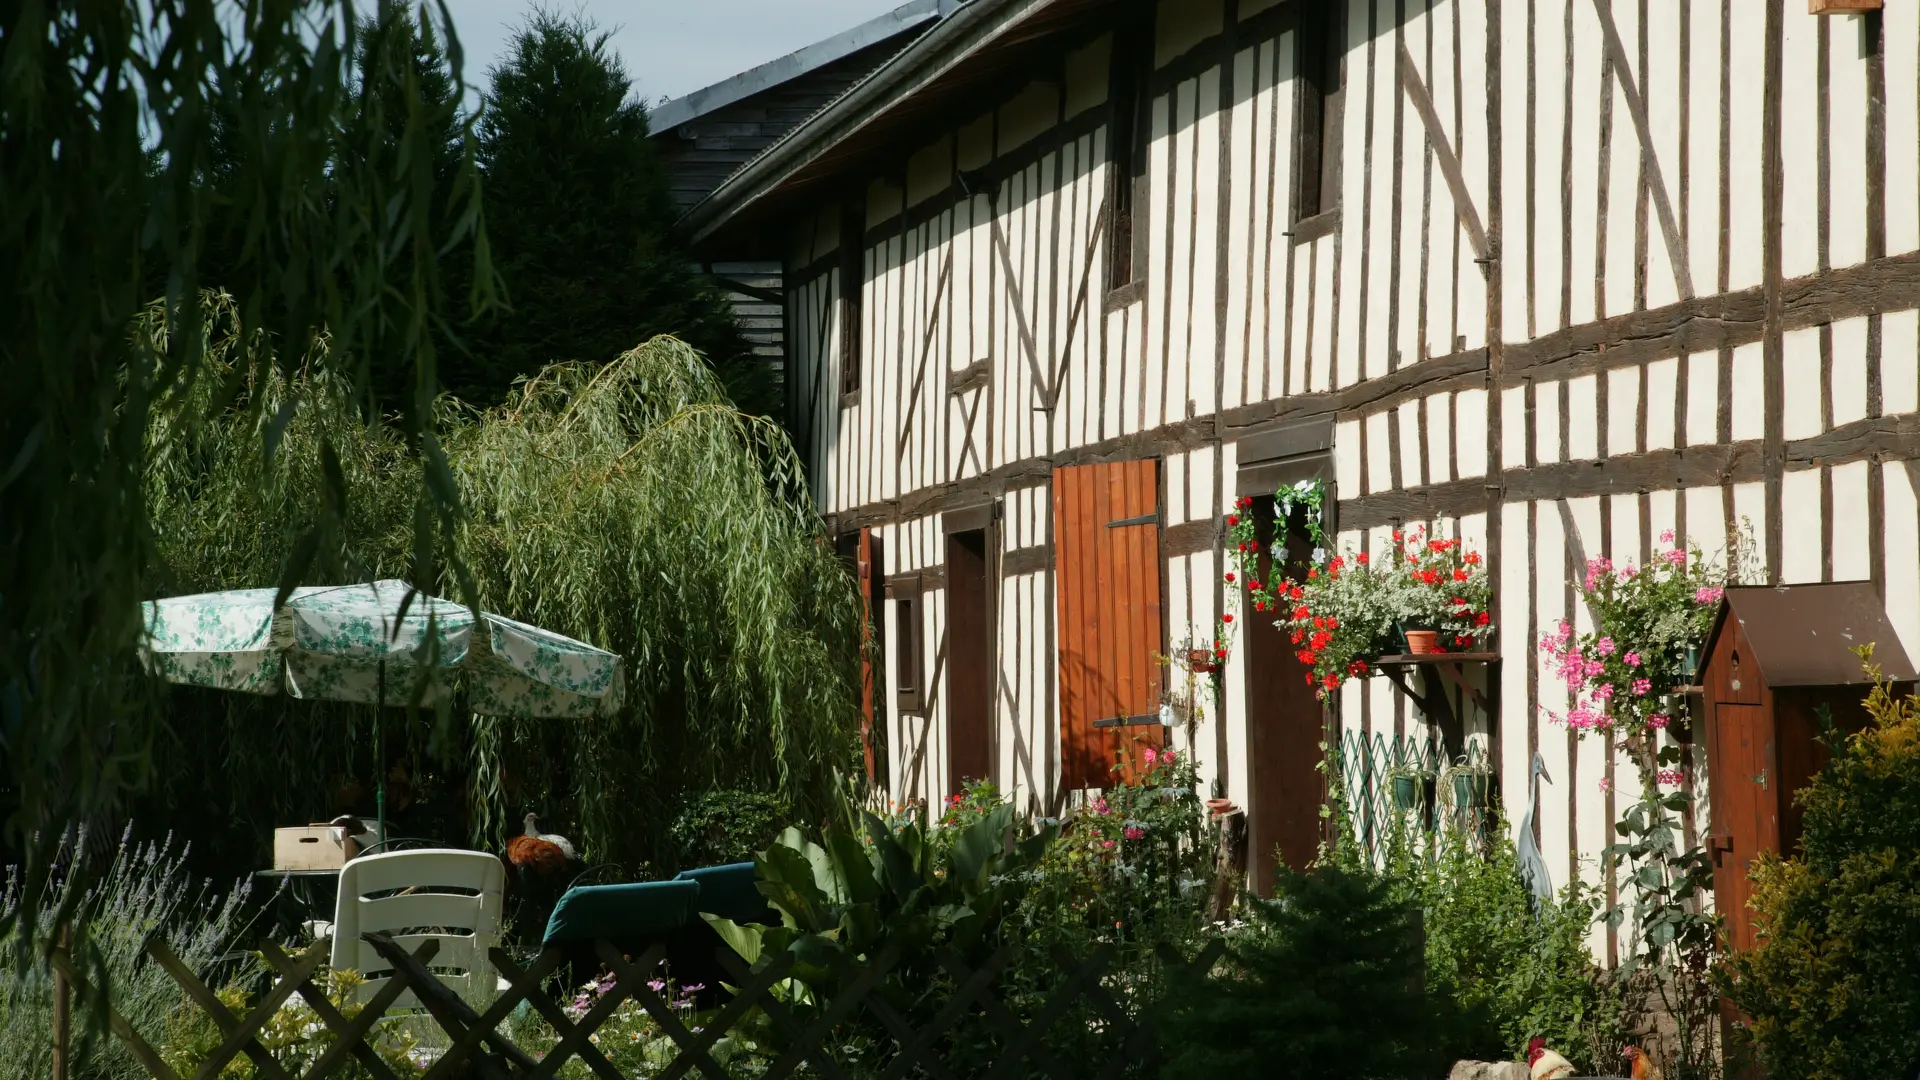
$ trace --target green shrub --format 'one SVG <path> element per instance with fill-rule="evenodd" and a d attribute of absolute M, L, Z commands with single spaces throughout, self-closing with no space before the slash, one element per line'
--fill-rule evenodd
<path fill-rule="evenodd" d="M 1557 902 L 1534 905 L 1520 877 L 1513 844 L 1503 828 L 1484 854 L 1458 832 L 1447 832 L 1434 859 L 1424 864 L 1419 879 L 1426 929 L 1426 957 L 1430 987 L 1459 1003 L 1463 1024 L 1455 1033 L 1462 1056 L 1518 1057 L 1530 1038 L 1541 1037 L 1578 1065 L 1599 1066 L 1600 1062 L 1584 1061 L 1582 1028 L 1599 1007 L 1605 990 L 1584 940 L 1595 914 L 1594 901 L 1577 881 L 1563 890 Z"/>
<path fill-rule="evenodd" d="M 1162 1007 L 1162 1040 L 1168 1080 L 1215 1080 L 1220 1077 L 1298 1076 L 1329 1080 L 1438 1076 L 1443 1072 L 1442 1002 L 1422 989 L 1413 905 L 1395 898 L 1387 881 L 1331 866 L 1304 873 L 1281 871 L 1273 902 L 1257 903 L 1258 921 L 1228 952 L 1227 959 L 1199 984 L 1178 985 Z"/>
<path fill-rule="evenodd" d="M 1157 945 L 1176 945 L 1191 954 L 1207 922 L 1217 833 L 1206 826 L 1193 756 L 1170 751 L 1153 756 L 1135 784 L 1115 784 L 1065 824 L 1060 841 L 1047 848 L 1036 883 L 1016 914 L 1022 934 L 1033 940 L 1064 944 L 1082 951 L 1108 943 L 1120 949 L 1124 964 L 1151 966 Z"/>
<path fill-rule="evenodd" d="M 292 1076 L 305 1073 L 339 1040 L 304 997 L 296 996 L 269 1017 L 256 1036 L 261 1046 Z M 158 1049 L 163 1060 L 181 1077 L 193 1076 L 225 1041 L 225 1035 L 203 1008 L 183 997 L 167 1022 L 165 1040 Z M 415 1039 L 398 1025 L 382 1025 L 369 1035 L 370 1045 L 393 1076 L 412 1077 L 425 1072 L 424 1060 L 414 1055 Z M 353 992 L 364 981 L 354 972 L 321 968 L 313 978 L 337 1011 L 349 1021 L 357 1017 L 365 1006 L 353 1000 Z M 246 1016 L 257 1003 L 244 987 L 236 984 L 217 990 L 216 997 L 235 1015 Z M 253 1080 L 262 1075 L 257 1064 L 243 1054 L 231 1060 L 217 1075 L 222 1080 Z M 360 1061 L 351 1058 L 330 1075 L 346 1080 L 372 1080 L 374 1074 Z"/>
<path fill-rule="evenodd" d="M 670 826 L 670 835 L 683 869 L 750 861 L 779 835 L 790 812 L 789 804 L 775 795 L 753 792 L 724 790 L 709 792 L 688 802 Z"/>
<path fill-rule="evenodd" d="M 1798 797 L 1805 812 L 1802 853 L 1788 858 L 1766 853 L 1753 865 L 1755 928 L 1761 944 L 1727 964 L 1725 990 L 1752 1022 L 1750 1031 L 1758 1060 L 1773 1080 L 1913 1076 L 1920 1065 L 1920 863 L 1920 705 L 1913 697 L 1897 698 L 1871 661 L 1871 647 L 1862 651 L 1876 682 L 1866 702 L 1870 724 L 1854 736 L 1833 740 L 1830 763 Z"/>
<path fill-rule="evenodd" d="M 1616 1068 L 1605 1049 L 1625 1040 L 1620 1002 L 1624 984 L 1608 978 L 1593 961 L 1584 939 L 1596 916 L 1597 899 L 1577 881 L 1565 887 L 1555 901 L 1536 904 L 1522 880 L 1514 844 L 1503 821 L 1494 820 L 1483 837 L 1470 830 L 1447 828 L 1435 834 L 1414 835 L 1403 828 L 1387 838 L 1383 868 L 1371 865 L 1357 842 L 1338 845 L 1333 860 L 1350 871 L 1377 875 L 1394 898 L 1422 908 L 1428 985 L 1435 995 L 1453 1003 L 1457 1014 L 1445 1037 L 1455 1057 L 1487 1060 L 1520 1059 L 1529 1040 L 1537 1036 L 1582 1068 L 1604 1074 Z"/>
<path fill-rule="evenodd" d="M 8 926 L 0 946 L 11 946 L 24 929 L 40 942 L 53 937 L 53 916 L 70 901 L 77 901 L 75 949 L 90 983 L 108 986 L 113 1008 L 152 1044 L 163 1041 L 171 1015 L 183 1000 L 183 991 L 159 965 L 148 961 L 143 950 L 148 935 L 157 932 L 187 967 L 204 977 L 221 966 L 219 961 L 246 928 L 244 882 L 222 898 L 185 870 L 186 849 L 175 852 L 170 838 L 159 844 L 137 845 L 124 836 L 113 860 L 79 899 L 69 893 L 76 878 L 50 885 L 35 907 L 36 924 L 25 926 L 12 920 L 21 914 L 24 898 L 17 868 L 0 875 L 0 925 Z M 50 970 L 38 964 L 24 971 L 12 965 L 0 965 L 0 1058 L 16 1076 L 50 1076 L 54 998 Z M 86 1012 L 75 1004 L 76 1080 L 149 1080 L 149 1074 L 112 1034 L 86 1026 Z"/>

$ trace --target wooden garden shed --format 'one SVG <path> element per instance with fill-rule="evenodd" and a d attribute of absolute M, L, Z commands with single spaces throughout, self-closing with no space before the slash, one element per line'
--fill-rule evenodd
<path fill-rule="evenodd" d="M 1708 764 L 1716 909 L 1726 917 L 1728 945 L 1739 950 L 1753 945 L 1748 868 L 1760 851 L 1793 852 L 1800 838 L 1801 813 L 1792 798 L 1826 762 L 1820 708 L 1825 705 L 1838 728 L 1855 731 L 1867 721 L 1863 705 L 1869 681 L 1854 647 L 1873 643 L 1875 663 L 1895 682 L 1911 683 L 1915 673 L 1871 581 L 1728 588 L 1706 644 L 1700 680 Z"/>

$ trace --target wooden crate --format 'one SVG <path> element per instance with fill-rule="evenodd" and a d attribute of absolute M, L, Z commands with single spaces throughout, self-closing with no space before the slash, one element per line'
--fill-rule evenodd
<path fill-rule="evenodd" d="M 1816 15 L 1853 14 L 1883 9 L 1882 0 L 1809 0 L 1809 13 Z"/>
<path fill-rule="evenodd" d="M 274 870 L 337 870 L 357 853 L 354 840 L 350 837 L 337 841 L 332 827 L 324 823 L 275 829 L 274 848 Z"/>

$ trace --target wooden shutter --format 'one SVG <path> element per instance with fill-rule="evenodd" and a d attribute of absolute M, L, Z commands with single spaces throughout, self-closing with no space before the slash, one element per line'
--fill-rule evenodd
<path fill-rule="evenodd" d="M 881 782 L 879 756 L 876 752 L 876 729 L 877 679 L 884 670 L 884 635 L 880 620 L 884 607 L 881 601 L 883 571 L 880 540 L 869 528 L 862 528 L 858 533 L 855 551 L 856 574 L 863 610 L 863 649 L 861 695 L 861 734 L 866 778 L 870 785 Z"/>
<path fill-rule="evenodd" d="M 1121 764 L 1121 780 L 1133 778 L 1144 747 L 1164 745 L 1165 730 L 1159 721 L 1163 645 L 1157 461 L 1143 460 L 1056 469 L 1053 474 L 1058 621 L 1062 784 L 1068 789 L 1107 787 L 1113 781 L 1116 762 Z"/>

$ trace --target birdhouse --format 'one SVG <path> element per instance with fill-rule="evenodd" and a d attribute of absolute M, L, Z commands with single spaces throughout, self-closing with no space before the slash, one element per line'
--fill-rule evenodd
<path fill-rule="evenodd" d="M 1794 852 L 1800 837 L 1801 813 L 1793 798 L 1825 764 L 1827 753 L 1819 738 L 1828 720 L 1840 730 L 1859 730 L 1868 720 L 1862 703 L 1871 686 L 1854 648 L 1871 643 L 1885 678 L 1909 684 L 1916 674 L 1870 581 L 1728 588 L 1706 644 L 1699 680 L 1707 755 L 1716 910 L 1725 917 L 1729 947 L 1743 949 L 1753 945 L 1748 868 L 1758 852 Z"/>

